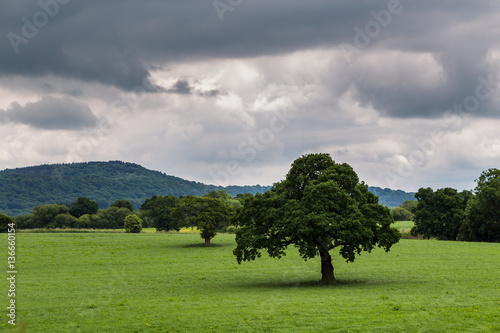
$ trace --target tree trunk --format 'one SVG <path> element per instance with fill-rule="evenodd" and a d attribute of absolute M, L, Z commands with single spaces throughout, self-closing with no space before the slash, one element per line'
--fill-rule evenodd
<path fill-rule="evenodd" d="M 321 253 L 320 251 L 321 259 L 321 264 L 322 282 L 326 284 L 336 284 L 337 282 L 334 276 L 334 268 L 332 264 L 332 260 L 330 255 L 329 252 Z"/>
<path fill-rule="evenodd" d="M 210 238 L 205 238 L 205 246 L 210 246 Z"/>

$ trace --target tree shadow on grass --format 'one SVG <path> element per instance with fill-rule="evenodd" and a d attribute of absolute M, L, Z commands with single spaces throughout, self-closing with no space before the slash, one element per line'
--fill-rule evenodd
<path fill-rule="evenodd" d="M 394 280 L 382 280 L 370 279 L 337 279 L 337 284 L 325 284 L 319 279 L 309 279 L 285 281 L 280 280 L 266 281 L 245 281 L 237 283 L 238 287 L 253 288 L 287 289 L 290 288 L 316 288 L 320 287 L 331 288 L 347 288 L 371 285 L 378 286 L 399 283 Z"/>
<path fill-rule="evenodd" d="M 170 245 L 172 246 L 170 247 L 185 248 L 218 248 L 234 246 L 233 244 L 215 243 L 213 243 L 208 246 L 207 246 L 202 242 L 199 243 L 183 244 Z"/>

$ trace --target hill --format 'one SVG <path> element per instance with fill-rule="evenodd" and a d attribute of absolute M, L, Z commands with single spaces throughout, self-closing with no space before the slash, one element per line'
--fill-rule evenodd
<path fill-rule="evenodd" d="M 68 204 L 75 201 L 79 197 L 86 196 L 98 202 L 100 208 L 106 208 L 115 201 L 119 199 L 125 199 L 131 201 L 135 209 L 139 209 L 144 200 L 154 195 L 173 195 L 177 196 L 202 195 L 214 190 L 224 189 L 232 196 L 241 193 L 253 193 L 264 192 L 270 188 L 269 186 L 232 186 L 224 187 L 204 184 L 186 180 L 148 169 L 136 164 L 116 161 L 108 162 L 94 162 L 44 165 L 0 171 L 0 211 L 12 216 L 30 214 L 35 206 L 56 203 Z"/>
<path fill-rule="evenodd" d="M 201 196 L 211 191 L 224 189 L 232 196 L 241 193 L 261 193 L 269 190 L 270 186 L 231 186 L 223 187 L 185 180 L 178 177 L 167 175 L 161 172 L 150 170 L 136 164 L 117 161 L 95 162 L 44 165 L 6 170 L 0 171 L 0 211 L 11 216 L 30 214 L 35 206 L 56 203 L 68 204 L 75 201 L 79 197 L 86 196 L 98 202 L 100 208 L 106 208 L 115 201 L 119 199 L 125 199 L 131 201 L 135 209 L 139 209 L 144 200 L 154 195 L 173 195 L 178 196 L 197 195 Z M 404 200 L 414 200 L 413 194 L 398 190 L 384 189 L 370 186 L 369 191 L 379 196 L 379 202 L 388 206 L 399 206 Z"/>
<path fill-rule="evenodd" d="M 379 187 L 369 187 L 369 191 L 378 196 L 379 196 L 379 203 L 383 204 L 390 207 L 396 207 L 401 205 L 404 201 L 409 200 L 415 200 L 415 192 L 407 192 L 400 190 L 394 190 L 387 188 L 383 189 Z"/>

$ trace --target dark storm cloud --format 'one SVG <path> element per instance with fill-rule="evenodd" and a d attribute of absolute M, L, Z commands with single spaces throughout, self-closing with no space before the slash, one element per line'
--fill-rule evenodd
<path fill-rule="evenodd" d="M 393 64 L 381 58 L 377 64 L 357 70 L 357 59 L 341 78 L 356 90 L 356 97 L 363 103 L 370 104 L 386 115 L 397 117 L 436 116 L 474 92 L 479 76 L 486 77 L 494 70 L 486 59 L 490 49 L 498 46 L 498 8 L 498 2 L 459 0 L 454 1 L 366 0 L 361 1 L 293 0 L 227 2 L 223 0 L 216 2 L 225 4 L 224 10 L 214 8 L 214 1 L 185 0 L 177 1 L 88 0 L 84 1 L 52 0 L 26 1 L 2 1 L 0 11 L 4 16 L 0 22 L 0 74 L 7 75 L 40 76 L 50 74 L 91 82 L 97 82 L 129 90 L 147 85 L 152 87 L 149 68 L 158 64 L 206 60 L 213 58 L 227 58 L 282 54 L 298 50 L 338 46 L 344 43 L 357 47 L 359 62 L 365 54 L 376 56 L 380 50 L 398 51 L 417 54 L 428 53 L 441 66 L 442 80 L 434 86 L 421 82 L 415 82 L 411 61 L 407 63 L 406 77 L 387 78 L 373 67 L 384 67 L 390 69 Z M 365 31 L 371 21 L 377 23 L 391 7 L 396 10 L 384 24 L 379 23 L 379 29 L 362 48 L 355 43 L 358 32 Z M 180 80 L 170 92 L 184 94 L 193 94 L 193 89 L 187 82 Z"/>
<path fill-rule="evenodd" d="M 198 96 L 209 97 L 215 97 L 224 94 L 219 89 L 215 89 L 204 91 L 197 89 L 190 84 L 187 80 L 181 79 L 176 81 L 176 82 L 170 89 L 166 89 L 165 92 L 171 93 L 185 95 L 197 94 Z"/>
<path fill-rule="evenodd" d="M 171 93 L 184 94 L 188 95 L 191 94 L 192 90 L 192 89 L 187 81 L 183 80 L 178 80 L 171 89 L 168 89 L 167 92 Z"/>
<path fill-rule="evenodd" d="M 19 123 L 29 125 L 35 128 L 51 130 L 76 130 L 96 126 L 98 121 L 97 117 L 93 114 L 90 108 L 86 105 L 74 101 L 68 98 L 61 99 L 50 97 L 45 97 L 42 100 L 22 106 L 18 103 L 12 103 L 8 109 L 4 110 L 0 110 L 0 123 Z"/>
<path fill-rule="evenodd" d="M 4 16 L 0 22 L 1 41 L 0 50 L 0 73 L 31 76 L 51 74 L 114 85 L 123 89 L 131 90 L 138 86 L 143 86 L 143 80 L 149 77 L 148 64 L 215 57 L 242 57 L 281 53 L 309 47 L 331 44 L 353 29 L 351 25 L 358 17 L 366 14 L 368 9 L 363 3 L 335 3 L 328 1 L 314 1 L 310 2 L 283 0 L 270 3 L 266 1 L 246 1 L 231 12 L 225 12 L 225 20 L 221 22 L 212 1 L 152 1 L 112 0 L 108 1 L 90 0 L 83 1 L 41 0 L 37 2 L 22 0 L 14 2 L 6 0 L 0 4 L 0 11 Z"/>

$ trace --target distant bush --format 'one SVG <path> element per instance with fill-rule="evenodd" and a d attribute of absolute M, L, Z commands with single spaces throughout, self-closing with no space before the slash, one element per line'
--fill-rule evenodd
<path fill-rule="evenodd" d="M 140 233 L 142 229 L 142 220 L 136 215 L 128 215 L 125 219 L 124 226 L 127 233 Z"/>
<path fill-rule="evenodd" d="M 408 211 L 413 214 L 416 210 L 417 209 L 418 201 L 414 200 L 406 200 L 398 207 L 400 207 L 407 210 Z"/>
<path fill-rule="evenodd" d="M 395 221 L 408 221 L 412 220 L 414 216 L 413 215 L 411 212 L 403 208 L 399 207 L 396 207 L 391 210 L 391 214 L 392 214 Z"/>
<path fill-rule="evenodd" d="M 127 208 L 120 208 L 116 206 L 111 206 L 107 209 L 99 210 L 98 215 L 100 218 L 101 228 L 106 229 L 114 229 L 123 228 L 126 217 L 131 214 L 132 211 Z"/>
<path fill-rule="evenodd" d="M 53 221 L 46 226 L 48 228 L 77 228 L 79 220 L 75 217 L 71 215 L 68 213 L 63 213 L 65 214 L 60 214 L 55 217 Z"/>
<path fill-rule="evenodd" d="M 97 215 L 83 214 L 78 220 L 77 228 L 86 229 L 99 229 L 103 228 L 104 223 L 103 219 L 102 219 Z"/>
<path fill-rule="evenodd" d="M 60 214 L 65 214 L 69 213 L 69 209 L 65 206 L 60 204 L 50 204 L 48 205 L 38 206 L 34 208 L 33 212 L 32 223 L 32 228 L 52 228 L 51 223 L 53 223 L 56 216 Z"/>
<path fill-rule="evenodd" d="M 33 229 L 35 228 L 33 219 L 33 215 L 22 215 L 14 218 L 18 229 Z"/>
<path fill-rule="evenodd" d="M 5 214 L 1 213 L 0 214 L 0 232 L 4 233 L 8 231 L 10 229 L 9 224 L 15 224 L 15 220 L 13 219 L 9 216 Z"/>

